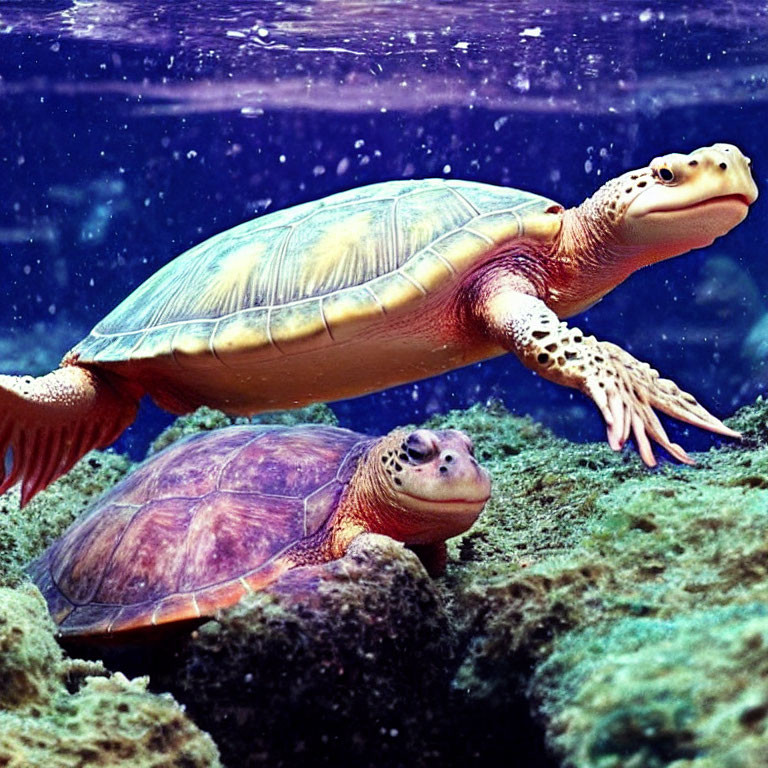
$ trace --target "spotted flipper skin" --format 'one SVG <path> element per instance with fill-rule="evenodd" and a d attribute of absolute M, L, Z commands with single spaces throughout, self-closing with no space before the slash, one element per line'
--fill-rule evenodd
<path fill-rule="evenodd" d="M 613 450 L 620 450 L 632 432 L 643 460 L 649 467 L 657 464 L 650 441 L 656 442 L 679 461 L 689 464 L 695 463 L 680 445 L 671 442 L 654 409 L 680 420 L 728 437 L 739 437 L 738 433 L 731 430 L 699 404 L 692 395 L 682 390 L 671 380 L 662 378 L 652 366 L 638 360 L 615 344 L 584 335 L 579 328 L 567 326 L 541 299 L 515 290 L 495 292 L 485 304 L 483 316 L 490 332 L 508 349 L 516 354 L 524 365 L 550 381 L 580 390 L 595 402 L 607 426 L 607 439 Z"/>

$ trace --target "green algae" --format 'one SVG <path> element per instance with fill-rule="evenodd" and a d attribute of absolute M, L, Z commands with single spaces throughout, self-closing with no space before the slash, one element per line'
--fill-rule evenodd
<path fill-rule="evenodd" d="M 691 612 L 672 619 L 631 618 L 564 636 L 535 674 L 531 686 L 555 744 L 566 757 L 565 765 L 581 768 L 662 768 L 671 764 L 679 768 L 743 768 L 763 766 L 768 762 L 768 604 L 761 602 Z"/>
<path fill-rule="evenodd" d="M 17 768 L 46 765 L 52 768 L 77 768 L 96 765 L 154 768 L 177 766 L 181 768 L 214 768 L 219 765 L 217 749 L 209 737 L 194 726 L 171 696 L 158 696 L 147 692 L 147 681 L 142 679 L 130 681 L 118 674 L 111 677 L 101 664 L 67 659 L 54 638 L 54 627 L 43 598 L 31 584 L 18 589 L 0 588 L 0 765 Z"/>
<path fill-rule="evenodd" d="M 476 526 L 452 545 L 450 567 L 442 586 L 464 648 L 452 684 L 480 708 L 509 709 L 524 696 L 530 701 L 552 749 L 564 765 L 603 768 L 623 766 L 745 766 L 765 764 L 766 749 L 760 742 L 765 682 L 759 670 L 768 668 L 768 646 L 760 641 L 748 661 L 756 678 L 739 710 L 745 676 L 738 676 L 740 631 L 768 610 L 768 447 L 765 440 L 766 404 L 761 399 L 729 422 L 744 433 L 746 439 L 696 455 L 697 468 L 666 464 L 655 470 L 644 469 L 635 453 L 613 453 L 606 446 L 569 444 L 553 437 L 527 433 L 527 445 L 516 453 L 503 450 L 505 445 L 519 445 L 528 423 L 509 417 L 492 419 L 479 408 L 433 420 L 435 426 L 455 426 L 479 436 L 477 449 L 489 457 L 495 496 Z M 675 636 L 674 644 L 644 642 L 652 625 Z M 654 666 L 682 672 L 666 676 L 659 709 Z M 717 634 L 716 625 L 732 616 L 730 629 Z M 624 650 L 633 637 L 638 646 L 629 656 Z M 688 694 L 699 685 L 701 696 Z"/>

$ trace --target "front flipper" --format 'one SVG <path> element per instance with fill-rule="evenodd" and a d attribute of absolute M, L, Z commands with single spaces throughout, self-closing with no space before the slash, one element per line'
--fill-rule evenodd
<path fill-rule="evenodd" d="M 537 297 L 516 291 L 498 290 L 490 293 L 479 309 L 479 315 L 488 332 L 506 348 L 515 353 L 525 365 L 551 381 L 581 390 L 594 401 L 606 422 L 608 443 L 615 450 L 620 450 L 632 431 L 643 461 L 649 466 L 657 464 L 649 440 L 655 441 L 679 461 L 689 464 L 695 463 L 681 446 L 670 441 L 654 410 L 659 410 L 675 418 L 729 437 L 741 436 L 727 427 L 669 379 L 661 379 L 658 372 L 612 343 L 599 341 L 564 323 Z"/>

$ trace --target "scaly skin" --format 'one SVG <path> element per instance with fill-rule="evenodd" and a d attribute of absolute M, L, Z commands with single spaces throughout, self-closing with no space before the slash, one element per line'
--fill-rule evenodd
<path fill-rule="evenodd" d="M 418 430 L 409 434 L 399 429 L 376 442 L 359 464 L 349 483 L 349 488 L 332 519 L 314 536 L 300 542 L 285 554 L 289 567 L 317 564 L 341 558 L 354 539 L 362 535 L 386 535 L 412 547 L 431 575 L 439 575 L 444 570 L 446 559 L 446 540 L 467 530 L 475 521 L 490 496 L 490 480 L 486 471 L 479 466 L 472 454 L 472 445 L 466 435 L 454 430 L 438 431 Z"/>
<path fill-rule="evenodd" d="M 579 207 L 562 213 L 562 225 L 550 249 L 503 255 L 473 276 L 468 287 L 472 312 L 469 322 L 476 334 L 491 337 L 546 379 L 581 390 L 595 402 L 607 426 L 607 439 L 613 450 L 620 450 L 632 431 L 642 459 L 650 467 L 656 463 L 650 440 L 655 441 L 681 462 L 694 464 L 682 447 L 670 441 L 653 409 L 691 424 L 730 437 L 740 437 L 668 379 L 660 378 L 658 372 L 612 343 L 597 340 L 560 320 L 588 308 L 638 268 L 707 245 L 741 221 L 758 194 L 750 172 L 750 161 L 734 146 L 721 144 L 686 155 L 671 155 L 654 160 L 648 168 L 630 172 L 608 183 Z"/>

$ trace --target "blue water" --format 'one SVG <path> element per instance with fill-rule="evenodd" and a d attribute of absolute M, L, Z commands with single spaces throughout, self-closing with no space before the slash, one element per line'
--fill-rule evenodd
<path fill-rule="evenodd" d="M 765 260 L 768 153 L 768 11 L 749 1 L 721 4 L 628 2 L 579 3 L 342 1 L 290 2 L 141 2 L 134 0 L 4 2 L 0 3 L 0 372 L 44 373 L 106 313 L 155 270 L 189 246 L 251 217 L 362 184 L 407 177 L 447 176 L 522 187 L 576 205 L 604 181 L 657 155 L 727 140 L 750 154 L 763 195 L 742 225 L 711 247 L 640 272 L 573 323 L 646 359 L 722 417 L 765 390 L 768 379 L 768 277 Z M 374 433 L 451 408 L 499 397 L 516 413 L 529 413 L 571 439 L 600 439 L 604 432 L 597 411 L 583 396 L 540 380 L 508 356 L 427 381 L 333 405 L 343 424 Z M 117 446 L 138 455 L 170 416 L 150 406 Z M 674 424 L 671 433 L 687 447 L 706 447 L 714 437 Z"/>

